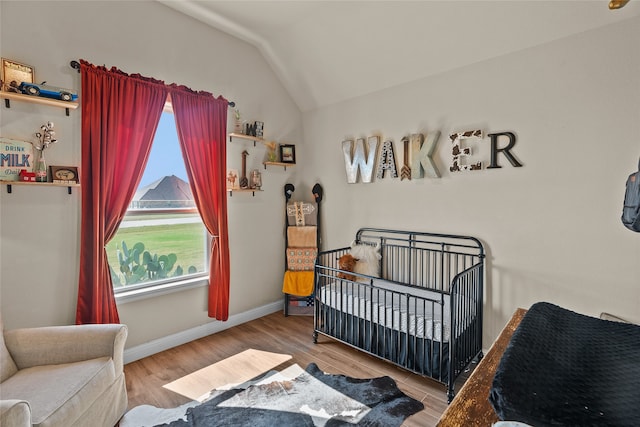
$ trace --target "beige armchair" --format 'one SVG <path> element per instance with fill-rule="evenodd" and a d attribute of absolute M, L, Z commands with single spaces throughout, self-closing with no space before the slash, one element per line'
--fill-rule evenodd
<path fill-rule="evenodd" d="M 127 333 L 126 325 L 81 325 L 34 328 L 5 331 L 0 336 L 0 427 L 42 426 L 79 427 L 114 427 L 127 409 L 126 387 L 123 370 L 123 354 Z"/>

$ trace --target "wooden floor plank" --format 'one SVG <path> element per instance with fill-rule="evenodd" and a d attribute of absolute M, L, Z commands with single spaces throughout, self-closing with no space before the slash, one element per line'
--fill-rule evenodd
<path fill-rule="evenodd" d="M 411 373 L 396 366 L 326 337 L 320 336 L 316 345 L 312 342 L 313 318 L 305 316 L 284 316 L 278 312 L 125 365 L 125 372 L 130 409 L 141 404 L 148 404 L 164 408 L 170 408 L 189 402 L 187 398 L 164 388 L 164 385 L 248 349 L 252 349 L 292 355 L 292 359 L 275 368 L 279 370 L 296 363 L 304 369 L 310 363 L 315 363 L 325 372 L 363 378 L 377 377 L 387 375 L 393 378 L 403 392 L 424 403 L 425 409 L 406 420 L 403 426 L 435 426 L 439 418 L 446 408 L 446 387 L 438 382 Z M 462 378 L 455 384 L 458 390 L 460 385 Z"/>

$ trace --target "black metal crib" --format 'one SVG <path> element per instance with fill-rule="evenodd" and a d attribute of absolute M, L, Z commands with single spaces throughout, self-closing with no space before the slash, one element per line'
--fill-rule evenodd
<path fill-rule="evenodd" d="M 315 292 L 314 343 L 320 334 L 330 337 L 418 374 L 432 378 L 446 385 L 448 401 L 454 397 L 454 382 L 474 358 L 482 358 L 483 287 L 484 275 L 484 250 L 480 241 L 473 237 L 411 231 L 362 228 L 357 233 L 353 244 L 378 246 L 380 258 L 379 277 L 340 270 L 337 259 L 351 251 L 351 246 L 320 252 L 315 267 Z M 348 274 L 356 277 L 343 278 Z"/>

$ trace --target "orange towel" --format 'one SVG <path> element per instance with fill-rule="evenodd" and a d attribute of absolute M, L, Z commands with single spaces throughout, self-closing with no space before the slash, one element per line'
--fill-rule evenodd
<path fill-rule="evenodd" d="M 283 293 L 299 296 L 308 296 L 313 293 L 314 285 L 314 271 L 285 271 L 283 286 Z"/>

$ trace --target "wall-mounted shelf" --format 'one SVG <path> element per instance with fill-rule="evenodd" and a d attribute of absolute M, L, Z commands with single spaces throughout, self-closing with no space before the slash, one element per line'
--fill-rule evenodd
<path fill-rule="evenodd" d="M 235 133 L 230 133 L 229 136 L 229 141 L 232 142 L 233 138 L 243 139 L 246 140 L 253 141 L 254 145 L 254 147 L 256 146 L 256 142 L 260 142 L 263 143 L 267 142 L 265 139 L 248 135 Z"/>
<path fill-rule="evenodd" d="M 260 189 L 252 189 L 248 188 L 250 189 L 227 189 L 227 191 L 229 194 L 231 198 L 234 192 L 242 192 L 246 193 L 251 192 L 253 197 L 255 197 L 255 192 L 264 191 Z"/>
<path fill-rule="evenodd" d="M 80 184 L 74 183 L 35 182 L 15 181 L 0 181 L 0 184 L 7 186 L 7 193 L 12 193 L 12 185 L 29 186 L 38 186 L 61 187 L 67 187 L 68 191 L 68 194 L 72 194 L 72 187 L 80 187 Z"/>
<path fill-rule="evenodd" d="M 285 172 L 288 166 L 295 166 L 295 163 L 274 162 L 266 161 L 268 162 L 263 162 L 264 168 L 265 169 L 267 169 L 267 166 L 279 166 L 284 167 Z"/>
<path fill-rule="evenodd" d="M 66 109 L 66 115 L 69 116 L 69 110 L 78 108 L 79 104 L 78 102 L 70 101 L 65 101 L 42 97 L 22 94 L 10 92 L 0 91 L 0 98 L 5 98 L 5 107 L 10 109 L 10 101 L 13 100 L 21 102 L 25 102 L 38 104 L 62 108 Z"/>
<path fill-rule="evenodd" d="M 232 142 L 234 137 L 235 138 L 243 140 L 253 141 L 255 147 L 257 141 L 267 146 L 268 141 L 262 138 L 243 134 L 235 133 L 229 133 L 229 142 Z M 290 166 L 295 166 L 295 163 L 282 162 L 272 161 L 264 161 L 263 164 L 265 171 L 267 168 L 267 166 L 272 166 L 283 167 L 285 171 Z M 234 190 L 226 189 L 232 196 L 232 192 L 236 191 L 245 192 L 253 192 L 254 197 L 255 195 L 254 191 L 261 191 L 263 190 L 243 189 L 232 189 Z"/>

